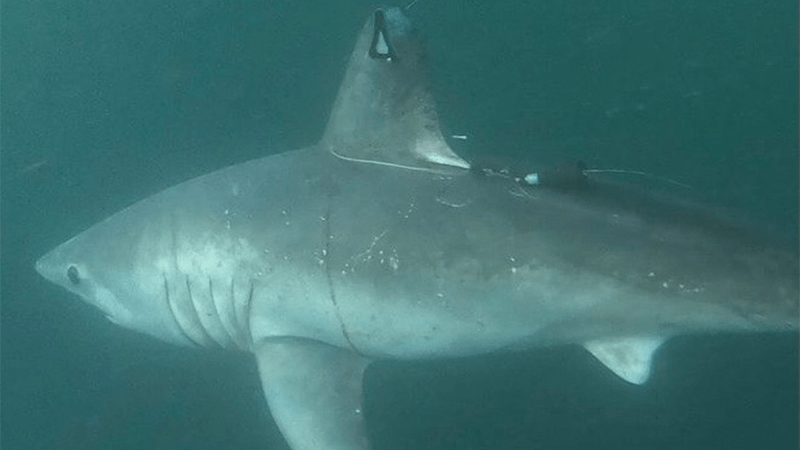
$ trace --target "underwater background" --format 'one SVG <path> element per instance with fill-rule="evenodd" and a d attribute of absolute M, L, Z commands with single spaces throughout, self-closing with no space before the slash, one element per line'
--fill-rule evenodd
<path fill-rule="evenodd" d="M 255 366 L 247 356 L 173 347 L 109 324 L 97 310 L 40 278 L 33 269 L 35 258 L 105 217 L 164 188 L 230 164 L 315 143 L 320 136 L 358 31 L 375 4 L 366 1 L 76 0 L 3 1 L 0 19 L 0 290 L 0 446 L 4 449 L 287 449 L 263 401 Z M 409 13 L 427 37 L 434 89 L 445 133 L 469 136 L 450 143 L 461 155 L 547 165 L 580 159 L 593 168 L 638 170 L 688 184 L 691 190 L 643 177 L 655 189 L 676 189 L 736 209 L 796 246 L 798 221 L 798 3 L 793 1 L 569 0 L 528 2 L 421 0 Z M 798 440 L 798 335 L 682 337 L 668 342 L 657 355 L 652 380 L 642 387 L 625 384 L 581 348 L 565 347 L 446 361 L 374 364 L 366 374 L 366 414 L 374 449 L 797 449 Z"/>

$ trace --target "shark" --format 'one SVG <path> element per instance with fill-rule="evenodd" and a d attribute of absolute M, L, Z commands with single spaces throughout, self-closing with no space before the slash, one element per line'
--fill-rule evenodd
<path fill-rule="evenodd" d="M 447 358 L 542 346 L 580 345 L 625 382 L 642 385 L 650 377 L 654 355 L 666 340 L 679 335 L 711 333 L 797 332 L 798 326 L 798 249 L 769 234 L 710 208 L 603 179 L 582 168 L 517 175 L 476 165 L 459 156 L 443 137 L 427 73 L 428 61 L 420 33 L 402 8 L 381 7 L 370 14 L 360 32 L 322 138 L 317 144 L 239 164 L 178 184 L 118 212 L 53 249 L 35 262 L 38 273 L 99 309 L 113 323 L 174 344 L 245 352 L 254 355 L 267 405 L 292 450 L 368 450 L 362 377 L 372 361 Z"/>

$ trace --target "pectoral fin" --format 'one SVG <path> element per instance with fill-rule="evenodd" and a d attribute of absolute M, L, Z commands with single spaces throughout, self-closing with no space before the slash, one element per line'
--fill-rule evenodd
<path fill-rule="evenodd" d="M 584 347 L 609 369 L 624 380 L 634 384 L 640 385 L 647 381 L 651 372 L 653 355 L 666 339 L 662 337 L 638 337 L 634 338 L 617 338 L 585 342 Z"/>
<path fill-rule="evenodd" d="M 291 338 L 282 338 L 271 340 L 265 340 L 256 346 L 255 353 L 265 395 L 272 414 L 292 450 L 365 450 L 369 448 L 364 425 L 362 385 L 363 373 L 370 360 L 350 351 L 311 340 Z"/>

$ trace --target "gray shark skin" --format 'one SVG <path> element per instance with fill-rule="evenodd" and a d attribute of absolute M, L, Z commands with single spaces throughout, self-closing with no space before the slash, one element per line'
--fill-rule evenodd
<path fill-rule="evenodd" d="M 636 385 L 647 381 L 654 353 L 664 341 L 679 334 L 794 331 L 798 330 L 798 250 L 702 209 L 590 178 L 570 187 L 531 186 L 497 172 L 473 170 L 444 141 L 426 79 L 425 58 L 417 32 L 399 8 L 385 8 L 372 13 L 359 36 L 323 138 L 317 145 L 240 164 L 179 184 L 119 212 L 52 250 L 36 263 L 37 272 L 103 311 L 113 323 L 180 345 L 223 348 L 253 353 L 257 361 L 267 402 L 291 449 L 368 449 L 362 405 L 362 374 L 372 360 L 450 357 L 534 346 L 580 344 L 623 379 Z"/>

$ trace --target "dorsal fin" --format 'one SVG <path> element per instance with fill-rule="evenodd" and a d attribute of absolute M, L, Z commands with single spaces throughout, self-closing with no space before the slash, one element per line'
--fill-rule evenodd
<path fill-rule="evenodd" d="M 421 170 L 441 171 L 450 168 L 469 169 L 469 164 L 452 151 L 442 136 L 434 102 L 429 91 L 426 61 L 420 37 L 400 8 L 378 9 L 367 21 L 358 38 L 321 142 L 322 148 L 343 159 Z"/>

